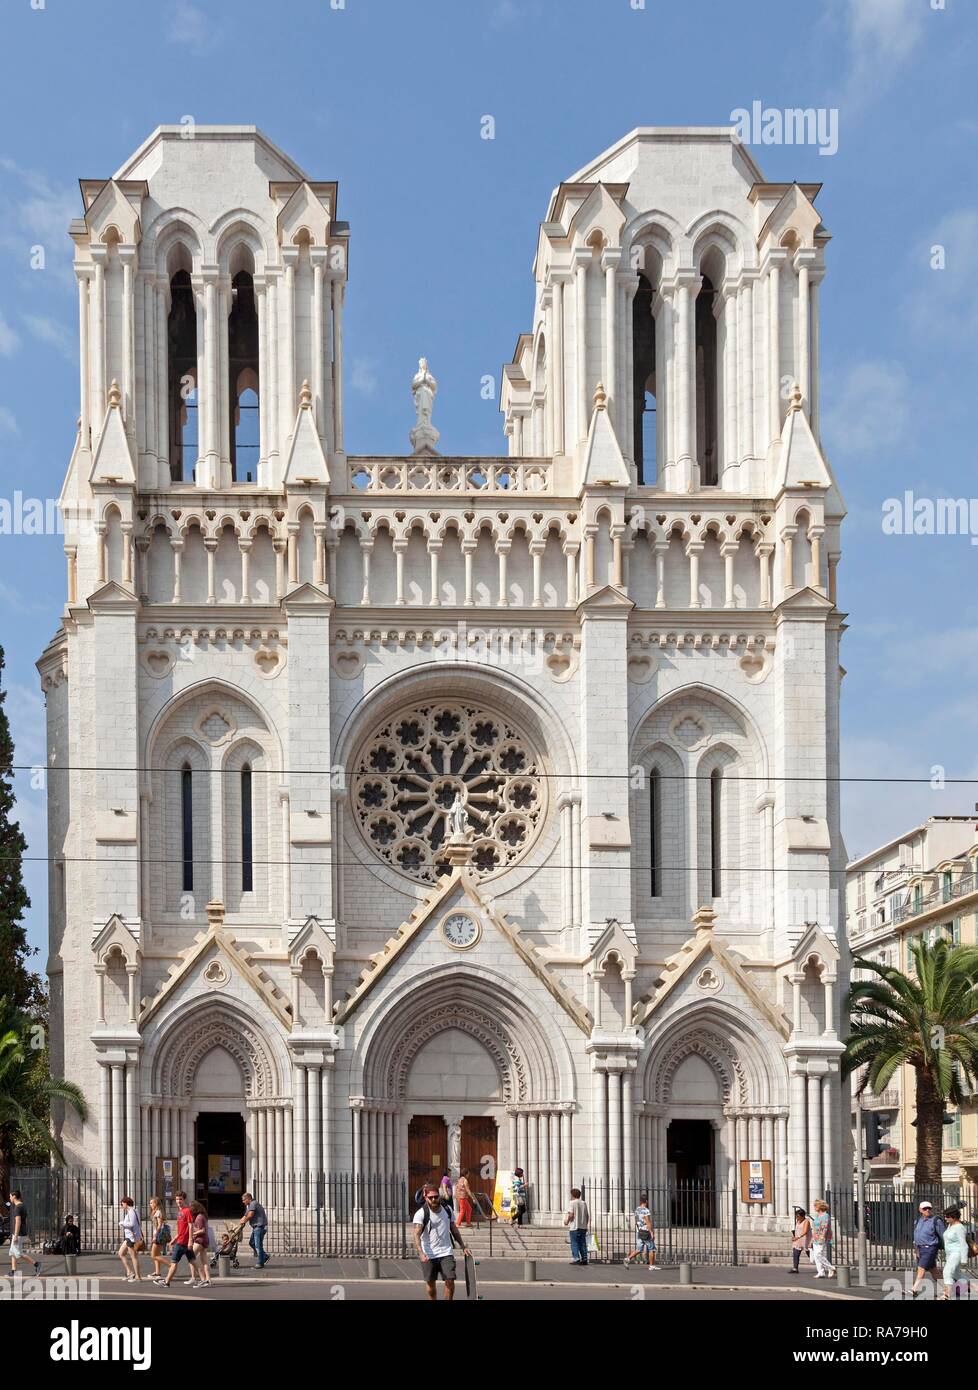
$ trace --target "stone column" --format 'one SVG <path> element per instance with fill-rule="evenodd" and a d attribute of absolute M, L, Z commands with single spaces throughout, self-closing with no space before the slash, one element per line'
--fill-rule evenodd
<path fill-rule="evenodd" d="M 80 440 L 82 449 L 87 450 L 91 449 L 91 369 L 89 335 L 89 272 L 79 270 L 78 275 L 79 308 L 80 372 Z"/>
<path fill-rule="evenodd" d="M 776 1213 L 781 1216 L 790 1215 L 788 1189 L 788 1114 L 782 1113 L 776 1117 L 776 1169 L 775 1173 L 776 1195 Z"/>
<path fill-rule="evenodd" d="M 333 279 L 332 285 L 333 331 L 333 393 L 335 417 L 335 444 L 336 452 L 342 454 L 344 449 L 342 332 L 342 320 L 344 289 L 344 282 L 339 279 Z"/>
<path fill-rule="evenodd" d="M 582 445 L 587 437 L 589 421 L 589 408 L 586 361 L 586 331 L 587 270 L 591 259 L 591 251 L 581 250 L 574 253 L 575 299 L 576 391 L 577 401 L 577 442 Z"/>
<path fill-rule="evenodd" d="M 110 1069 L 108 1064 L 99 1062 L 99 1110 L 100 1168 L 107 1174 L 112 1167 L 111 1124 Z"/>
<path fill-rule="evenodd" d="M 320 1071 L 318 1065 L 307 1066 L 307 1094 L 309 1143 L 310 1147 L 309 1158 L 309 1165 L 314 1181 L 322 1167 L 321 1142 L 322 1137 L 321 1118 L 321 1090 Z"/>
<path fill-rule="evenodd" d="M 156 346 L 156 381 L 157 401 L 156 416 L 157 436 L 156 453 L 158 461 L 157 477 L 158 485 L 166 485 L 171 479 L 169 440 L 168 326 L 170 295 L 169 280 L 165 277 L 157 279 L 154 297 Z M 197 398 L 199 401 L 199 379 L 197 385 Z M 150 381 L 148 389 L 153 389 Z"/>
<path fill-rule="evenodd" d="M 635 1148 L 634 1131 L 634 1078 L 631 1071 L 626 1071 L 622 1078 L 623 1146 L 623 1169 L 625 1202 L 630 1202 L 634 1194 L 634 1152 Z M 630 1019 L 626 1010 L 626 1027 Z"/>
<path fill-rule="evenodd" d="M 282 284 L 282 308 L 280 333 L 282 376 L 280 397 L 282 417 L 282 432 L 291 435 L 295 422 L 296 406 L 295 359 L 295 267 L 298 257 L 298 248 L 285 248 L 282 253 L 284 265 L 284 278 Z"/>
<path fill-rule="evenodd" d="M 781 428 L 780 377 L 780 261 L 772 259 L 769 266 L 768 279 L 768 300 L 769 354 L 768 375 L 769 399 L 769 434 L 772 443 L 780 437 Z"/>
<path fill-rule="evenodd" d="M 93 425 L 93 436 L 100 434 L 105 414 L 105 270 L 108 249 L 104 246 L 91 247 L 91 255 L 95 265 L 95 275 L 93 291 L 92 338 L 92 367 L 93 389 L 92 397 Z M 96 442 L 93 437 L 93 449 Z"/>
<path fill-rule="evenodd" d="M 620 438 L 624 435 L 618 401 L 617 330 L 617 270 L 620 259 L 620 251 L 607 249 L 602 253 L 601 264 L 605 274 L 605 292 L 604 296 L 605 328 L 604 378 L 606 386 L 606 405 L 611 423 Z M 626 408 L 623 396 L 622 409 Z"/>
<path fill-rule="evenodd" d="M 566 277 L 553 275 L 553 342 L 549 345 L 552 364 L 551 384 L 553 397 L 553 451 L 556 456 L 566 454 L 565 429 L 564 383 L 564 283 Z"/>
<path fill-rule="evenodd" d="M 811 1197 L 822 1196 L 824 1184 L 824 1175 L 822 1153 L 821 1076 L 809 1074 L 807 1079 L 809 1182 Z"/>
<path fill-rule="evenodd" d="M 569 1105 L 561 1106 L 560 1120 L 560 1140 L 561 1190 L 560 1199 L 561 1203 L 569 1197 L 570 1189 L 574 1185 L 571 1125 L 571 1110 Z"/>

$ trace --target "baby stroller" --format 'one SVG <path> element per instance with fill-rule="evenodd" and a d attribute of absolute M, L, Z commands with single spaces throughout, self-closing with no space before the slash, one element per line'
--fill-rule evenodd
<path fill-rule="evenodd" d="M 225 1226 L 225 1231 L 221 1238 L 220 1246 L 213 1256 L 211 1262 L 211 1269 L 215 1271 L 218 1267 L 218 1260 L 220 1256 L 229 1256 L 231 1267 L 236 1269 L 240 1266 L 237 1256 L 237 1250 L 240 1239 L 240 1227 L 235 1223 L 230 1223 Z"/>

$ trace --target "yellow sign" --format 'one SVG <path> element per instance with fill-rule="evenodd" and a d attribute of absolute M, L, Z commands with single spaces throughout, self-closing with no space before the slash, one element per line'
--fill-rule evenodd
<path fill-rule="evenodd" d="M 494 1189 L 493 1206 L 499 1219 L 511 1220 L 514 1202 L 513 1189 L 513 1175 L 511 1171 L 497 1170 Z"/>

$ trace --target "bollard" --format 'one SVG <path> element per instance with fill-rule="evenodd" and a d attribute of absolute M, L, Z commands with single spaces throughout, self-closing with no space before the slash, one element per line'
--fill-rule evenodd
<path fill-rule="evenodd" d="M 368 1277 L 373 1280 L 381 1278 L 380 1267 L 380 1258 L 375 1256 L 368 1259 Z"/>
<path fill-rule="evenodd" d="M 681 1262 L 679 1266 L 679 1281 L 680 1285 L 693 1285 L 693 1270 L 691 1265 L 687 1262 Z"/>
<path fill-rule="evenodd" d="M 837 1286 L 841 1289 L 850 1289 L 851 1272 L 849 1267 L 839 1267 L 836 1272 Z"/>
<path fill-rule="evenodd" d="M 523 1282 L 536 1282 L 536 1259 L 525 1259 L 523 1263 Z"/>
<path fill-rule="evenodd" d="M 230 1256 L 226 1254 L 218 1254 L 218 1275 L 220 1279 L 226 1279 L 231 1277 L 231 1269 Z"/>
<path fill-rule="evenodd" d="M 77 1276 L 77 1255 L 73 1254 L 65 1254 L 64 1259 L 65 1259 L 66 1275 L 73 1278 Z"/>

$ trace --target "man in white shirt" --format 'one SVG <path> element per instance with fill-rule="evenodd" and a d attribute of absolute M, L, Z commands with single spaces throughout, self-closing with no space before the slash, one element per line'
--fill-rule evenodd
<path fill-rule="evenodd" d="M 425 1183 L 422 1194 L 424 1204 L 413 1217 L 413 1234 L 418 1257 L 421 1261 L 423 1274 L 429 1300 L 437 1300 L 436 1283 L 439 1272 L 444 1282 L 444 1299 L 453 1300 L 456 1274 L 456 1262 L 453 1253 L 453 1243 L 460 1246 L 465 1257 L 471 1253 L 464 1243 L 450 1211 L 442 1202 L 438 1189 L 434 1184 Z"/>

